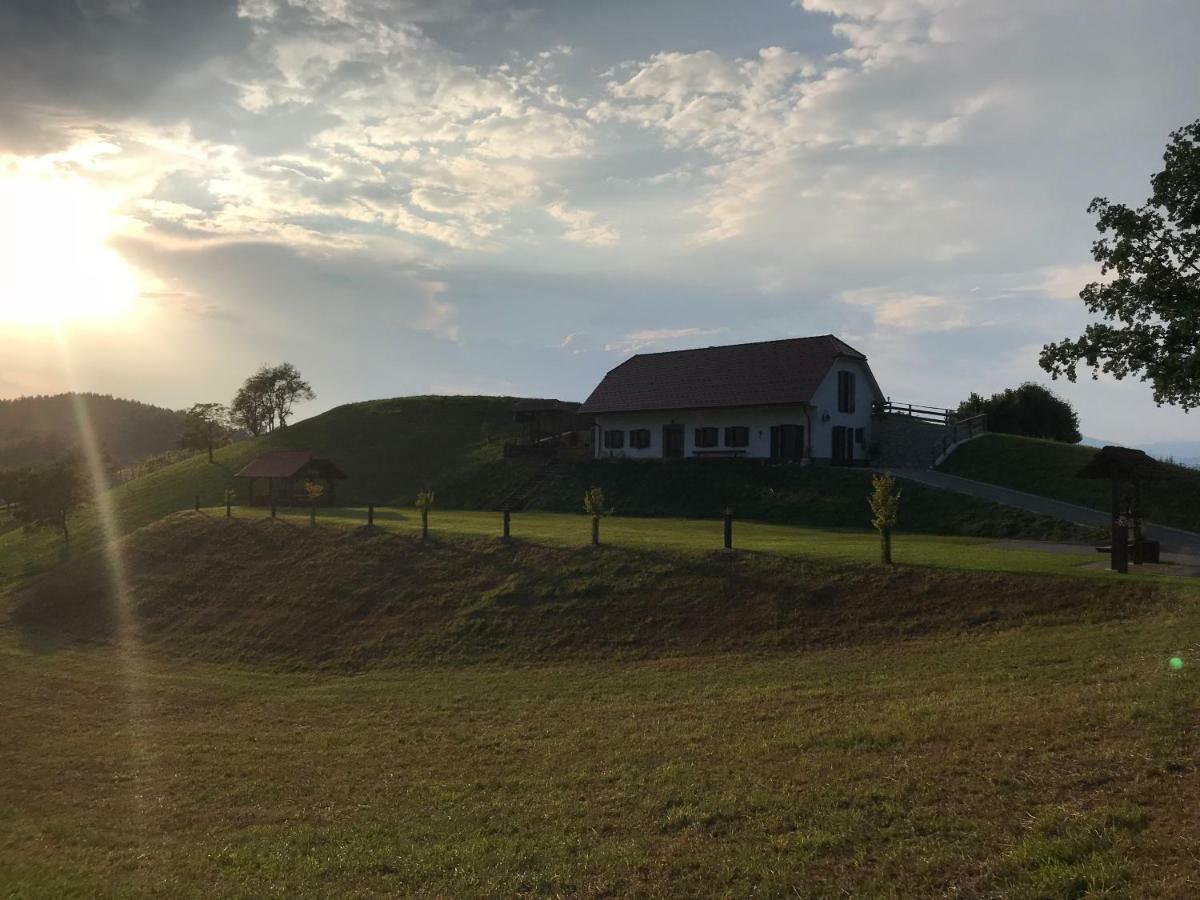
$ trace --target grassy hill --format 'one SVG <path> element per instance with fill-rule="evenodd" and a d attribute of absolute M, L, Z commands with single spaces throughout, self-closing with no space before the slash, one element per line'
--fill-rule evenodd
<path fill-rule="evenodd" d="M 1077 478 L 1076 474 L 1098 450 L 1090 447 L 1009 435 L 989 434 L 962 445 L 939 467 L 945 472 L 1107 511 L 1112 503 L 1110 482 Z M 1143 502 L 1148 519 L 1158 523 L 1200 532 L 1200 471 L 1187 467 L 1167 465 L 1170 475 L 1169 480 L 1144 482 L 1143 487 Z"/>
<path fill-rule="evenodd" d="M 91 393 L 68 394 L 32 396 L 0 401 L 0 469 L 15 468 L 45 462 L 78 446 L 77 404 L 83 406 L 96 433 L 99 445 L 111 461 L 119 466 L 127 466 L 146 458 L 177 449 L 182 423 L 180 413 L 144 403 Z"/>
<path fill-rule="evenodd" d="M 1200 845 L 1200 800 L 1195 595 L 1130 583 L 847 565 L 766 556 L 552 548 L 474 539 L 417 541 L 414 536 L 182 514 L 133 534 L 122 544 L 132 591 L 119 629 L 100 560 L 82 558 L 0 603 L 0 715 L 9 727 L 0 746 L 0 880 L 14 896 L 789 896 L 1190 897 Z"/>
<path fill-rule="evenodd" d="M 771 467 L 694 463 L 599 462 L 555 467 L 543 472 L 537 464 L 503 459 L 501 445 L 518 431 L 511 417 L 512 398 L 420 396 L 349 404 L 265 436 L 219 449 L 211 465 L 204 456 L 194 457 L 113 488 L 111 495 L 121 535 L 193 504 L 198 495 L 203 506 L 219 505 L 236 472 L 258 454 L 276 448 L 310 449 L 336 460 L 349 477 L 336 488 L 340 505 L 410 505 L 417 491 L 433 487 L 440 508 L 491 509 L 526 484 L 536 482 L 528 502 L 531 509 L 579 512 L 583 490 L 600 485 L 618 514 L 717 517 L 728 504 L 743 518 L 827 528 L 870 528 L 866 499 L 870 487 L 868 471 L 817 467 Z M 910 484 L 904 488 L 902 529 L 919 532 L 1012 537 L 1076 538 L 1084 533 L 1077 527 L 950 493 Z M 0 533 L 0 582 L 54 562 L 59 549 L 55 534 Z M 74 545 L 83 550 L 101 540 L 100 524 L 93 509 L 83 509 L 72 523 Z"/>

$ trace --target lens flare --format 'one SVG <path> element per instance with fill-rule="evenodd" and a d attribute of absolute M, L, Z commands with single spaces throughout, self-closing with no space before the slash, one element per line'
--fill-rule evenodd
<path fill-rule="evenodd" d="M 1170 659 L 1169 662 L 1170 667 L 1174 670 L 1181 670 L 1183 667 L 1183 661 L 1180 657 L 1176 656 Z"/>
<path fill-rule="evenodd" d="M 79 392 L 69 348 L 65 337 L 58 333 L 58 346 L 64 375 L 73 392 L 74 416 L 95 510 L 101 526 L 116 623 L 117 651 L 124 683 L 130 747 L 128 755 L 132 788 L 131 805 L 138 827 L 147 835 L 154 833 L 150 829 L 156 780 L 155 750 L 151 730 L 151 708 L 146 695 L 147 669 L 132 603 L 132 597 L 120 543 L 121 529 L 111 497 L 100 445 L 85 402 Z"/>

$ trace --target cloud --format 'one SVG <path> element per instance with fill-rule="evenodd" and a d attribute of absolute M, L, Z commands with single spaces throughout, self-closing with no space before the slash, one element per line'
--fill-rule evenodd
<path fill-rule="evenodd" d="M 548 204 L 546 210 L 551 217 L 565 225 L 566 229 L 563 236 L 568 240 L 579 244 L 602 247 L 615 245 L 620 239 L 619 233 L 614 228 L 597 222 L 595 212 L 579 209 L 568 209 L 562 201 Z"/>
<path fill-rule="evenodd" d="M 649 329 L 630 332 L 619 339 L 605 344 L 605 351 L 629 355 L 653 348 L 663 349 L 672 344 L 678 343 L 681 339 L 714 336 L 726 333 L 728 328 L 705 329 L 694 327 Z"/>
<path fill-rule="evenodd" d="M 877 328 L 927 332 L 948 331 L 960 329 L 971 323 L 968 304 L 961 299 L 943 296 L 892 291 L 885 288 L 869 288 L 843 292 L 841 298 L 845 303 L 870 310 L 874 324 Z"/>

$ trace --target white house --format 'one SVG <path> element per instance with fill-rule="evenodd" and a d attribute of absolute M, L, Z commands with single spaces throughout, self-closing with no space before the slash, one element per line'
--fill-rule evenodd
<path fill-rule="evenodd" d="M 578 411 L 594 419 L 593 445 L 596 458 L 740 457 L 781 461 L 822 461 L 846 465 L 865 459 L 872 439 L 873 407 L 885 400 L 863 354 L 832 335 L 819 336 L 678 351 L 635 355 L 609 372 Z"/>

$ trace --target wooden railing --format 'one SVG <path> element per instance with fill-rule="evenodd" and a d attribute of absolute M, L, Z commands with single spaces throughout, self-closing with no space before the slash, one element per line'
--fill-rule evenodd
<path fill-rule="evenodd" d="M 904 415 L 933 424 L 944 425 L 952 425 L 954 418 L 954 411 L 949 409 L 908 403 L 895 403 L 890 398 L 885 401 L 876 405 L 877 413 L 886 414 Z"/>
<path fill-rule="evenodd" d="M 987 432 L 987 418 L 985 413 L 955 422 L 949 424 L 943 436 L 933 447 L 931 467 L 936 467 L 956 445 Z"/>

